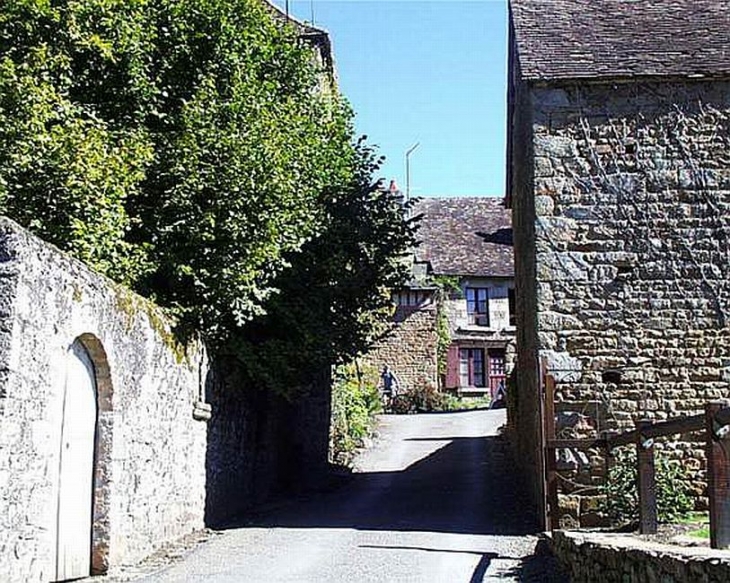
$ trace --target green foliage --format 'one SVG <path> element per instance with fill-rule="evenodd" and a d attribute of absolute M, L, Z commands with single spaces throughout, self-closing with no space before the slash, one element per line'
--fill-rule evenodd
<path fill-rule="evenodd" d="M 446 310 L 446 301 L 456 295 L 461 293 L 460 278 L 456 276 L 446 276 L 442 275 L 433 277 L 431 281 L 436 287 L 435 298 L 437 309 L 437 357 L 438 373 L 440 376 L 446 374 L 448 351 L 452 342 L 451 331 L 449 321 L 449 316 Z"/>
<path fill-rule="evenodd" d="M 425 381 L 418 384 L 407 392 L 399 394 L 394 398 L 390 408 L 393 413 L 400 414 L 435 412 L 458 411 L 487 407 L 490 402 L 490 397 L 466 398 L 460 398 L 455 395 L 437 390 L 431 383 Z"/>
<path fill-rule="evenodd" d="M 43 0 L 7 0 L 0 5 L 0 211 L 120 282 L 130 286 L 177 314 L 182 328 L 200 331 L 216 353 L 236 353 L 254 384 L 286 393 L 294 386 L 303 386 L 326 366 L 353 358 L 378 333 L 389 303 L 386 289 L 399 286 L 406 276 L 399 259 L 414 242 L 413 228 L 405 221 L 402 207 L 387 193 L 370 185 L 377 164 L 369 147 L 353 141 L 352 112 L 334 91 L 322 90 L 324 76 L 309 46 L 290 25 L 274 20 L 262 0 L 76 0 L 62 3 Z"/>
<path fill-rule="evenodd" d="M 316 90 L 320 83 L 315 58 L 291 27 L 275 22 L 260 0 L 79 0 L 54 3 L 43 0 L 8 0 L 0 6 L 0 211 L 114 278 L 131 285 L 169 307 L 220 344 L 238 327 L 258 313 L 275 289 L 272 282 L 288 265 L 288 256 L 317 234 L 326 218 L 322 197 L 325 188 L 350 182 L 358 161 L 351 143 L 351 111 L 333 95 Z"/>
<path fill-rule="evenodd" d="M 616 522 L 621 523 L 636 521 L 639 517 L 637 467 L 635 447 L 627 447 L 614 450 L 607 483 L 604 487 L 605 499 L 602 510 L 607 516 Z M 694 506 L 692 495 L 692 478 L 687 471 L 678 461 L 670 459 L 660 450 L 655 453 L 655 474 L 658 518 L 662 522 L 673 522 L 690 512 Z"/>
<path fill-rule="evenodd" d="M 356 450 L 363 446 L 363 440 L 371 434 L 375 423 L 375 415 L 380 412 L 381 406 L 377 387 L 372 384 L 364 383 L 353 365 L 338 367 L 333 385 L 332 402 L 332 416 L 330 430 L 330 455 L 332 462 L 345 465 L 350 463 Z"/>
<path fill-rule="evenodd" d="M 377 165 L 371 150 L 360 143 L 355 150 L 361 162 L 350 183 L 324 192 L 322 204 L 327 217 L 322 231 L 304 246 L 301 252 L 286 257 L 292 266 L 273 282 L 280 291 L 265 304 L 266 316 L 253 321 L 234 339 L 235 352 L 244 363 L 254 383 L 278 390 L 309 383 L 322 367 L 352 361 L 356 355 L 366 350 L 388 323 L 392 307 L 389 290 L 400 286 L 409 273 L 400 259 L 414 243 L 414 225 L 405 220 L 403 206 L 387 191 L 370 184 L 369 180 Z"/>
<path fill-rule="evenodd" d="M 445 402 L 445 395 L 437 390 L 431 383 L 423 381 L 414 386 L 407 392 L 399 394 L 393 399 L 392 408 L 393 412 L 398 413 L 425 412 L 440 411 L 444 410 Z"/>
<path fill-rule="evenodd" d="M 72 63 L 68 54 L 43 44 L 49 29 L 73 47 L 71 32 L 61 33 L 57 9 L 42 9 L 30 2 L 11 3 L 0 9 L 0 161 L 0 212 L 13 218 L 42 237 L 69 251 L 102 272 L 124 283 L 132 283 L 149 269 L 145 245 L 131 243 L 125 238 L 133 222 L 124 206 L 139 193 L 139 185 L 153 156 L 152 148 L 143 127 L 118 128 L 96 115 L 94 111 L 71 98 Z M 21 22 L 32 13 L 37 21 Z M 46 12 L 55 14 L 49 19 Z"/>

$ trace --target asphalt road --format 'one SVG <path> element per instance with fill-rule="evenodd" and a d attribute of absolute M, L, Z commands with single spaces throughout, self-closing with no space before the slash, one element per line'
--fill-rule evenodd
<path fill-rule="evenodd" d="M 380 435 L 373 447 L 358 458 L 356 474 L 342 487 L 285 504 L 244 525 L 231 528 L 194 549 L 182 560 L 140 580 L 147 583 L 208 582 L 218 583 L 249 582 L 409 582 L 562 581 L 551 558 L 536 551 L 537 539 L 515 476 L 507 444 L 498 435 L 498 428 L 505 423 L 504 411 L 477 411 L 430 415 L 386 416 L 381 419 Z"/>

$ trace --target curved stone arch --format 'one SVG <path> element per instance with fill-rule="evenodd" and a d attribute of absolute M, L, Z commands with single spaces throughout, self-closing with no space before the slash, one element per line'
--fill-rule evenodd
<path fill-rule="evenodd" d="M 91 333 L 85 333 L 78 336 L 72 344 L 80 344 L 87 352 L 93 364 L 96 388 L 97 408 L 97 416 L 94 455 L 93 499 L 91 550 L 91 575 L 101 575 L 107 573 L 109 566 L 110 516 L 110 488 L 113 427 L 113 387 L 110 369 L 106 351 L 100 339 Z"/>

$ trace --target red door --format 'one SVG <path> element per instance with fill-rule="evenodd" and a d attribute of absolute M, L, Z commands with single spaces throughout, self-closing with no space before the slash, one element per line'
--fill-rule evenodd
<path fill-rule="evenodd" d="M 503 349 L 489 349 L 489 385 L 492 398 L 494 397 L 501 382 L 504 386 L 506 382 L 505 367 L 505 354 Z"/>

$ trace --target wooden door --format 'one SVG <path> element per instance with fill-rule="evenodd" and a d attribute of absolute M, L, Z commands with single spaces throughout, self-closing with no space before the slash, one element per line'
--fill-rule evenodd
<path fill-rule="evenodd" d="M 89 576 L 91 561 L 92 515 L 93 493 L 94 449 L 97 413 L 95 374 L 93 364 L 86 350 L 79 342 L 74 342 L 68 353 L 64 395 L 61 442 L 57 529 L 56 581 L 60 581 Z"/>
<path fill-rule="evenodd" d="M 504 388 L 506 385 L 506 371 L 505 352 L 501 349 L 495 349 L 493 350 L 489 350 L 489 384 L 491 397 L 494 398 L 500 385 Z"/>

